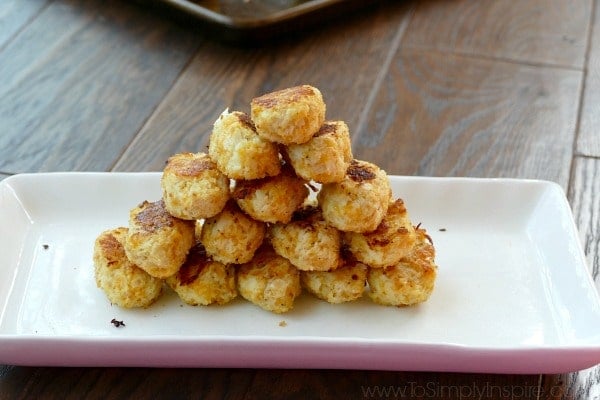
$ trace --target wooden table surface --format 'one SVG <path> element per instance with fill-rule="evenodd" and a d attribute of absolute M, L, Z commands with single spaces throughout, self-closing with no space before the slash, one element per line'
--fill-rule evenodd
<path fill-rule="evenodd" d="M 323 91 L 330 118 L 345 120 L 350 127 L 355 157 L 377 163 L 392 175 L 538 178 L 557 182 L 568 195 L 593 277 L 598 288 L 600 221 L 600 2 L 592 0 L 517 0 L 386 1 L 294 35 L 280 35 L 280 40 L 246 47 L 224 44 L 190 24 L 130 2 L 109 0 L 3 0 L 0 5 L 0 178 L 23 172 L 60 171 L 161 171 L 168 156 L 181 151 L 203 151 L 213 122 L 225 107 L 247 111 L 250 99 L 265 92 L 304 83 L 314 84 Z M 600 399 L 600 367 L 559 375 L 519 375 L 321 370 L 82 368 L 29 367 L 0 365 L 0 399 L 160 398 L 298 398 L 387 398 L 381 390 L 389 387 L 388 398 L 459 398 L 456 391 L 444 393 L 443 388 L 466 388 L 460 398 L 561 399 Z M 485 388 L 502 388 L 502 396 L 477 397 Z"/>

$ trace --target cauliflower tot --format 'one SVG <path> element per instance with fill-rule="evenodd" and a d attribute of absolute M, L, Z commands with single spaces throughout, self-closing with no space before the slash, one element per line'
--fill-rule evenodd
<path fill-rule="evenodd" d="M 190 306 L 217 304 L 222 305 L 227 303 L 237 297 L 236 279 L 234 266 L 225 265 L 210 258 L 201 244 L 197 243 L 190 251 L 185 262 L 175 274 L 167 278 L 166 282 L 178 295 L 182 301 Z"/>
<path fill-rule="evenodd" d="M 321 92 L 316 88 L 309 85 L 303 85 L 272 92 L 253 99 L 251 103 L 251 118 L 255 125 L 259 135 L 269 141 L 286 145 L 304 143 L 311 139 L 315 133 L 319 130 L 325 119 L 326 107 Z"/>
<path fill-rule="evenodd" d="M 320 299 L 334 304 L 353 301 L 362 297 L 365 289 L 368 267 L 352 258 L 346 256 L 341 258 L 340 265 L 336 268 L 330 271 L 301 271 L 301 283 L 309 292 Z"/>
<path fill-rule="evenodd" d="M 298 177 L 291 171 L 286 167 L 278 176 L 249 181 L 236 181 L 232 196 L 243 211 L 253 218 L 260 221 L 271 223 L 286 223 L 290 221 L 294 212 L 303 204 L 309 193 L 304 180 Z"/>
<path fill-rule="evenodd" d="M 406 208 L 402 199 L 398 199 L 389 204 L 386 215 L 374 231 L 366 233 L 345 232 L 343 235 L 344 242 L 356 258 L 358 260 L 373 268 L 378 268 L 397 264 L 401 259 L 410 253 L 416 241 L 416 232 L 409 218 Z"/>
<path fill-rule="evenodd" d="M 323 220 L 321 211 L 316 205 L 308 205 L 294 213 L 292 221 L 286 224 L 279 223 L 269 226 L 269 239 L 276 252 L 287 259 L 300 270 L 311 271 L 325 271 L 336 268 L 338 264 L 341 244 L 341 236 L 337 229 L 329 225 Z"/>
<path fill-rule="evenodd" d="M 95 241 L 93 255 L 95 280 L 98 287 L 104 292 L 111 303 L 125 308 L 148 307 L 160 297 L 163 284 L 162 280 L 153 277 L 127 259 L 123 244 L 127 235 L 128 228 L 120 227 L 102 232 Z"/>
<path fill-rule="evenodd" d="M 170 214 L 180 219 L 193 220 L 212 217 L 221 211 L 230 196 L 230 183 L 228 178 L 218 170 L 217 166 L 206 153 L 181 153 L 171 156 L 168 160 L 161 179 L 161 185 L 165 207 Z"/>
<path fill-rule="evenodd" d="M 317 196 L 325 220 L 331 225 L 342 231 L 358 232 L 360 233 L 374 231 L 386 215 L 391 196 L 391 189 L 386 173 L 376 165 L 365 161 L 353 160 L 347 170 L 344 179 L 340 182 L 323 184 Z"/>
<path fill-rule="evenodd" d="M 265 310 L 277 313 L 284 313 L 289 311 L 293 308 L 295 299 L 301 294 L 300 275 L 298 270 L 286 259 L 275 253 L 271 247 L 262 246 L 251 261 L 238 267 L 237 282 L 239 293 L 242 297 Z"/>
<path fill-rule="evenodd" d="M 417 242 L 410 254 L 403 258 L 395 265 L 382 268 L 370 268 L 367 277 L 369 288 L 368 296 L 377 304 L 396 306 L 409 306 L 424 302 L 429 298 L 434 288 L 437 271 L 437 267 L 434 260 L 435 256 L 435 249 L 424 229 L 417 229 Z"/>
<path fill-rule="evenodd" d="M 308 142 L 301 144 L 293 144 L 286 147 L 285 151 L 288 159 L 299 177 L 310 180 L 320 183 L 324 183 L 339 182 L 343 179 L 353 157 L 351 149 L 351 143 L 348 128 L 344 121 L 327 121 L 322 125 L 320 129 Z"/>
<path fill-rule="evenodd" d="M 255 252 L 261 245 L 265 236 L 266 228 L 266 223 L 255 220 L 243 213 L 234 201 L 230 201 L 225 207 L 223 211 L 217 215 L 204 221 L 201 231 L 200 239 L 206 249 L 207 254 L 214 260 L 226 264 L 239 264 L 249 262 L 252 258 Z"/>
<path fill-rule="evenodd" d="M 226 109 L 215 122 L 209 141 L 209 154 L 215 161 L 222 172 L 231 179 L 242 179 L 247 180 L 258 179 L 279 174 L 280 170 L 280 159 L 277 145 L 261 137 L 257 133 L 254 124 L 248 115 L 242 112 L 236 111 L 230 113 Z"/>
<path fill-rule="evenodd" d="M 167 212 L 164 202 L 162 200 L 155 202 L 145 201 L 130 211 L 128 233 L 126 237 L 124 248 L 128 258 L 134 263 L 151 275 L 157 278 L 165 278 L 176 272 L 186 259 L 188 252 L 195 242 L 195 221 L 183 220 L 175 217 Z"/>

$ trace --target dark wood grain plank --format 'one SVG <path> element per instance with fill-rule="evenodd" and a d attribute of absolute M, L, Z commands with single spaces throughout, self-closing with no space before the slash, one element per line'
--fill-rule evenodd
<path fill-rule="evenodd" d="M 303 400 L 316 398 L 325 400 L 348 399 L 461 399 L 467 400 L 496 399 L 504 398 L 536 400 L 539 387 L 539 375 L 504 375 L 440 373 L 373 371 L 301 371 L 261 370 L 256 372 L 256 377 L 245 398 L 249 400 L 278 399 L 282 398 Z"/>
<path fill-rule="evenodd" d="M 50 0 L 43 1 L 35 0 L 3 0 L 0 9 L 0 50 L 22 29 L 45 7 L 49 4 Z"/>
<path fill-rule="evenodd" d="M 573 174 L 569 190 L 569 200 L 571 204 L 576 224 L 579 229 L 579 233 L 587 259 L 588 266 L 596 283 L 596 287 L 600 293 L 600 203 L 598 200 L 600 196 L 600 159 L 583 157 L 576 157 L 574 161 Z"/>
<path fill-rule="evenodd" d="M 384 398 L 424 399 L 462 399 L 466 400 L 502 398 L 508 394 L 510 399 L 536 400 L 539 387 L 539 375 L 444 374 L 411 372 L 319 370 L 292 370 L 200 369 L 90 368 L 57 368 L 5 367 L 0 368 L 0 395 L 11 394 L 11 398 L 78 399 L 84 397 L 88 399 L 161 398 L 193 399 L 200 397 L 204 399 L 250 399 L 262 400 L 286 398 L 292 400 L 318 399 L 322 400 Z"/>
<path fill-rule="evenodd" d="M 599 110 L 600 98 L 600 2 L 596 0 L 594 4 L 593 24 L 590 39 L 589 52 L 583 97 L 578 140 L 577 145 L 577 150 L 578 154 L 590 156 L 600 157 L 600 114 Z"/>
<path fill-rule="evenodd" d="M 86 1 L 67 0 L 54 2 L 48 7 L 0 53 L 0 124 L 2 131 L 0 138 L 0 170 L 12 172 L 62 170 L 106 170 L 111 166 L 170 88 L 196 47 L 194 36 L 169 23 L 122 2 L 114 1 Z"/>
<path fill-rule="evenodd" d="M 31 399 L 67 399 L 78 400 L 83 398 L 90 399 L 106 400 L 132 398 L 138 399 L 157 398 L 182 399 L 239 399 L 243 397 L 254 376 L 253 370 L 198 369 L 161 369 L 139 368 L 50 368 L 28 367 L 4 367 L 0 368 L 0 398 Z"/>
<path fill-rule="evenodd" d="M 549 375 L 543 376 L 542 385 L 540 391 L 545 394 L 544 400 L 571 400 L 575 399 L 590 400 L 596 400 L 600 398 L 600 365 L 592 368 L 568 374 Z"/>
<path fill-rule="evenodd" d="M 580 0 L 575 7 L 571 0 L 532 0 L 524 2 L 502 1 L 489 0 L 477 1 L 462 0 L 454 1 L 429 0 L 420 2 L 402 44 L 424 48 L 502 58 L 532 63 L 554 64 L 578 68 L 583 68 L 592 0 Z"/>
<path fill-rule="evenodd" d="M 428 52 L 414 49 L 400 49 L 381 89 L 369 112 L 369 118 L 353 138 L 355 156 L 379 163 L 390 173 L 411 175 L 537 178 L 555 181 L 566 187 L 572 151 L 577 115 L 577 102 L 581 81 L 581 72 L 577 71 L 543 68 Z"/>
<path fill-rule="evenodd" d="M 356 125 L 365 103 L 354 99 L 366 98 L 383 72 L 382 61 L 399 43 L 412 3 L 393 2 L 381 5 L 359 16 L 354 16 L 343 22 L 335 23 L 309 34 L 288 39 L 276 44 L 255 48 L 233 48 L 213 43 L 207 43 L 200 48 L 195 58 L 178 81 L 176 85 L 116 166 L 114 170 L 161 170 L 167 157 L 181 151 L 204 151 L 213 123 L 226 107 L 248 112 L 251 99 L 257 95 L 278 89 L 305 83 L 313 84 L 321 89 L 328 107 L 327 116 L 331 119 L 345 119 L 351 130 Z"/>
<path fill-rule="evenodd" d="M 587 261 L 598 291 L 600 292 L 600 205 L 598 199 L 600 195 L 600 159 L 593 158 L 577 157 L 574 161 L 573 174 L 569 190 L 569 198 L 584 250 L 587 257 Z M 576 399 L 584 399 L 595 400 L 600 399 L 600 364 L 595 367 L 570 374 L 566 374 L 545 376 L 543 382 L 544 391 L 554 396 L 548 398 L 565 400 Z"/>

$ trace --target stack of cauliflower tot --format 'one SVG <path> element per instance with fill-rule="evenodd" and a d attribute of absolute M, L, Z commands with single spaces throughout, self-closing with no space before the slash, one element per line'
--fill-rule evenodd
<path fill-rule="evenodd" d="M 402 199 L 394 199 L 386 173 L 376 165 L 353 158 L 348 127 L 343 121 L 325 121 L 326 106 L 318 89 L 307 84 L 270 93 L 253 99 L 250 114 L 225 110 L 214 124 L 207 153 L 180 153 L 170 157 L 161 177 L 162 199 L 153 202 L 144 201 L 130 211 L 129 226 L 105 231 L 96 239 L 94 249 L 95 280 L 112 303 L 122 307 L 147 307 L 158 299 L 166 283 L 186 303 L 192 305 L 226 304 L 239 295 L 267 311 L 282 313 L 291 310 L 303 289 L 332 304 L 357 300 L 365 294 L 377 304 L 398 306 L 418 304 L 428 299 L 433 289 L 437 270 L 434 260 L 435 250 L 425 230 L 412 224 Z"/>

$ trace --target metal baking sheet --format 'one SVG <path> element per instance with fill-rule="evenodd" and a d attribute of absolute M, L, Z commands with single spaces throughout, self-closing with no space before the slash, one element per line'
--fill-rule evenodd
<path fill-rule="evenodd" d="M 379 1 L 341 0 L 199 0 L 195 1 L 183 0 L 153 0 L 153 4 L 164 9 L 170 10 L 179 16 L 186 17 L 199 27 L 204 29 L 217 38 L 227 41 L 248 43 L 254 41 L 274 38 L 283 33 L 298 32 L 343 16 L 360 8 L 375 5 Z"/>

